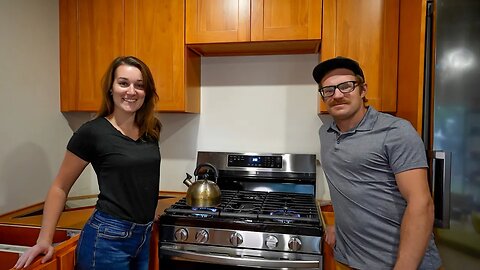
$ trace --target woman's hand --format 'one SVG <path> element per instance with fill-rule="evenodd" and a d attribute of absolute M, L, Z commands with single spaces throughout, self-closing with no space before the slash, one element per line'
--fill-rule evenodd
<path fill-rule="evenodd" d="M 52 259 L 54 252 L 54 248 L 51 244 L 43 243 L 37 243 L 36 245 L 30 248 L 25 252 L 24 252 L 18 260 L 14 267 L 14 268 L 19 269 L 24 268 L 29 266 L 32 262 L 38 255 L 43 254 L 45 255 L 41 261 L 41 263 L 44 263 Z"/>
<path fill-rule="evenodd" d="M 333 248 L 335 247 L 336 238 L 335 233 L 335 225 L 330 225 L 326 227 L 325 241 L 326 243 Z"/>

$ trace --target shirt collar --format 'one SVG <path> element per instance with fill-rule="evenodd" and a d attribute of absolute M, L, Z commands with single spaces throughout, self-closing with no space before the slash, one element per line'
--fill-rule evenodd
<path fill-rule="evenodd" d="M 374 107 L 368 106 L 367 111 L 362 119 L 358 125 L 354 128 L 346 132 L 348 132 L 348 133 L 352 132 L 361 131 L 368 131 L 372 129 L 378 117 L 379 113 L 378 111 L 373 108 Z M 329 132 L 334 131 L 338 133 L 341 133 L 338 128 L 335 122 L 336 121 L 333 121 L 328 129 Z"/>

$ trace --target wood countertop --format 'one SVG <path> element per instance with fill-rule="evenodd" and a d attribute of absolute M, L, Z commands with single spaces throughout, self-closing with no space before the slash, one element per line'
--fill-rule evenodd
<path fill-rule="evenodd" d="M 86 196 L 71 197 L 67 201 L 67 206 L 61 215 L 57 227 L 59 229 L 74 229 L 81 230 L 93 211 L 97 195 L 88 195 Z M 0 216 L 0 224 L 30 226 L 41 227 L 44 202 L 33 205 L 7 213 Z M 186 195 L 185 193 L 179 192 L 160 192 L 156 211 L 156 215 L 162 214 L 165 209 Z"/>

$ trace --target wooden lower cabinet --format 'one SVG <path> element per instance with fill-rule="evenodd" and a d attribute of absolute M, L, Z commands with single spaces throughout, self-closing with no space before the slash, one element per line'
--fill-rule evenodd
<path fill-rule="evenodd" d="M 57 263 L 56 262 L 57 269 L 68 270 L 72 270 L 74 269 L 75 259 L 75 250 L 78 242 L 79 236 L 79 234 L 71 239 L 62 244 L 63 247 L 60 247 L 56 252 L 55 256 Z"/>
<path fill-rule="evenodd" d="M 55 248 L 55 255 L 52 261 L 45 264 L 41 264 L 37 266 L 32 268 L 32 270 L 36 270 L 45 269 L 43 270 L 51 269 L 74 270 L 75 254 L 75 249 L 78 241 L 79 235 L 77 235 L 63 243 L 59 245 Z"/>
<path fill-rule="evenodd" d="M 333 254 L 333 250 L 324 240 L 326 239 L 323 239 L 322 251 L 323 255 L 323 269 L 326 270 L 335 270 L 335 262 Z M 321 206 L 321 210 L 322 218 L 325 222 L 323 224 L 327 226 L 334 225 L 334 218 L 333 209 L 331 205 L 324 205 L 326 206 Z M 326 226 L 324 229 L 326 230 Z"/>
<path fill-rule="evenodd" d="M 157 224 L 154 223 L 152 231 L 152 234 L 150 244 L 150 255 L 149 270 L 155 270 L 159 269 L 159 263 L 158 250 L 159 234 L 159 230 Z"/>
<path fill-rule="evenodd" d="M 52 260 L 43 264 L 40 263 L 40 260 L 39 260 L 31 266 L 29 268 L 25 268 L 25 269 L 32 270 L 57 270 L 57 260 L 55 259 Z M 73 267 L 72 267 L 68 269 L 73 269 Z"/>
<path fill-rule="evenodd" d="M 5 247 L 26 247 L 33 246 L 36 242 L 40 229 L 40 227 L 0 224 L 0 243 L 4 249 L 0 249 L 0 270 L 7 270 L 14 266 L 19 257 L 19 253 L 13 249 Z M 57 264 L 68 265 L 66 261 L 70 256 L 73 263 L 73 258 L 74 252 L 70 253 L 67 252 L 70 247 L 75 247 L 77 242 L 78 236 L 70 238 L 66 230 L 57 230 L 54 235 L 53 240 L 54 243 L 61 243 L 56 248 L 57 252 L 55 257 L 52 261 L 45 264 L 40 264 L 40 258 L 27 269 L 60 269 Z M 73 264 L 70 268 L 66 267 L 61 269 L 73 269 Z"/>
<path fill-rule="evenodd" d="M 41 260 L 44 256 L 39 256 L 30 266 L 23 269 L 28 270 L 56 270 L 60 269 L 65 270 L 74 270 L 75 254 L 75 249 L 78 241 L 79 235 L 76 235 L 71 238 L 63 242 L 55 247 L 55 254 L 53 259 L 47 262 L 42 264 Z M 8 269 L 15 270 L 12 268 L 18 259 L 20 254 L 16 253 L 10 253 L 0 252 L 0 269 Z"/>
<path fill-rule="evenodd" d="M 337 265 L 336 262 L 334 258 L 333 249 L 325 242 L 324 242 L 322 247 L 323 259 L 323 270 L 340 270 L 345 268 L 341 268 L 341 265 Z M 326 226 L 333 226 L 335 221 L 334 220 L 334 214 L 332 205 L 323 205 L 325 206 L 321 206 L 321 209 L 322 217 Z"/>
<path fill-rule="evenodd" d="M 4 225 L 0 224 L 0 244 L 14 245 L 19 246 L 32 246 L 35 244 L 40 231 L 40 227 L 26 226 L 8 225 Z M 53 243 L 60 243 L 65 241 L 69 239 L 69 237 L 66 230 L 56 230 L 53 237 Z"/>
<path fill-rule="evenodd" d="M 75 251 L 78 241 L 80 235 L 76 235 L 55 247 L 55 254 L 53 259 L 46 263 L 42 264 L 41 260 L 44 256 L 39 256 L 26 270 L 73 270 L 75 262 Z M 154 270 L 159 269 L 158 250 L 158 228 L 154 223 L 150 246 L 150 259 L 149 270 Z M 19 257 L 18 253 L 0 251 L 0 270 L 14 270 L 13 267 Z M 28 228 L 26 236 L 30 235 Z M 25 240 L 29 243 L 32 242 L 29 240 Z M 38 231 L 34 238 L 39 235 L 38 234 Z M 28 244 L 27 247 L 34 244 Z M 0 230 L 1 232 L 1 225 Z"/>
<path fill-rule="evenodd" d="M 19 254 L 17 253 L 5 251 L 0 251 L 0 270 L 6 270 L 11 268 L 11 266 L 15 265 L 15 264 L 19 257 Z"/>
<path fill-rule="evenodd" d="M 323 261 L 324 265 L 323 266 L 323 270 L 351 270 L 353 269 L 345 265 L 339 263 L 335 261 L 334 256 L 333 250 L 328 244 L 324 242 L 322 250 L 324 257 Z M 325 222 L 326 226 L 333 226 L 335 223 L 335 219 L 332 205 L 321 206 L 322 213 L 322 217 Z"/>

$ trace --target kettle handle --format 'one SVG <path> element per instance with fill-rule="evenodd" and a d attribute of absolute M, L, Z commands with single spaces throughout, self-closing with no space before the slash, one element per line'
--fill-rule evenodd
<path fill-rule="evenodd" d="M 184 184 L 189 187 L 193 184 L 191 180 L 192 178 L 192 176 L 190 174 L 186 173 L 186 177 L 183 181 Z"/>
<path fill-rule="evenodd" d="M 214 178 L 216 183 L 217 181 L 218 175 L 218 171 L 216 167 L 209 163 L 202 163 L 197 166 L 194 172 L 194 176 L 198 176 L 199 170 L 204 167 L 208 167 L 212 169 L 214 172 Z"/>

